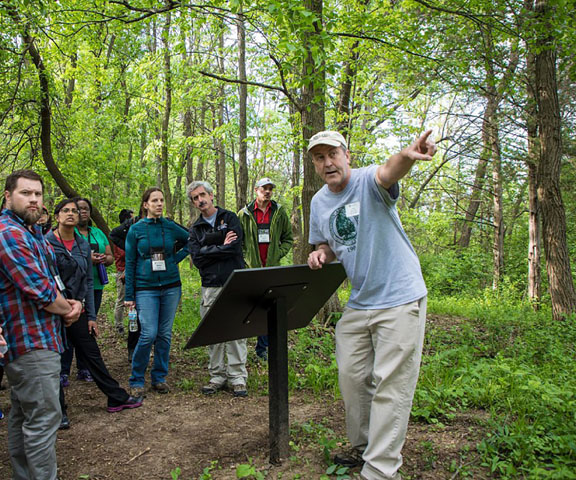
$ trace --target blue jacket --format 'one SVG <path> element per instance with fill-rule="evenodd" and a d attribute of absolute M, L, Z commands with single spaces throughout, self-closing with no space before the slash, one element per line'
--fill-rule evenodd
<path fill-rule="evenodd" d="M 125 301 L 135 301 L 135 291 L 140 290 L 151 290 L 163 288 L 168 288 L 181 285 L 178 265 L 189 253 L 187 246 L 188 234 L 187 230 L 172 220 L 161 217 L 157 219 L 148 218 L 142 219 L 130 227 L 126 238 L 125 249 L 126 266 L 125 271 L 126 288 Z M 166 267 L 165 271 L 152 272 L 151 248 L 164 250 L 164 255 Z"/>

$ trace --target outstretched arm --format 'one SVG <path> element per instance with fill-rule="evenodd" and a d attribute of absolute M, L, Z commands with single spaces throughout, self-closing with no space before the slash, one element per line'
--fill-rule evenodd
<path fill-rule="evenodd" d="M 409 146 L 405 148 L 400 152 L 391 156 L 385 164 L 379 166 L 376 173 L 376 179 L 379 185 L 387 189 L 393 185 L 406 175 L 416 161 L 430 161 L 436 152 L 437 148 L 433 139 L 429 138 L 433 130 L 428 130 Z"/>

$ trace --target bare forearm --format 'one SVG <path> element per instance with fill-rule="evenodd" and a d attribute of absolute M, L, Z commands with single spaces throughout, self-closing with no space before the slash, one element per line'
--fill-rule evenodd
<path fill-rule="evenodd" d="M 62 315 L 60 316 L 66 315 L 71 312 L 72 308 L 66 299 L 62 296 L 60 292 L 58 292 L 55 301 L 50 304 L 43 309 L 57 315 Z"/>

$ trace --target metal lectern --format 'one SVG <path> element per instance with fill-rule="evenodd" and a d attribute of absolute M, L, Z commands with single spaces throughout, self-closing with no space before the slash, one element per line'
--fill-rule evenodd
<path fill-rule="evenodd" d="M 288 455 L 289 447 L 288 380 L 288 355 L 287 334 L 288 330 L 305 327 L 347 277 L 341 263 L 331 263 L 318 270 L 312 270 L 306 265 L 237 270 L 230 276 L 216 300 L 189 340 L 185 348 L 191 348 L 262 335 L 269 335 L 269 429 L 270 461 L 275 464 Z"/>

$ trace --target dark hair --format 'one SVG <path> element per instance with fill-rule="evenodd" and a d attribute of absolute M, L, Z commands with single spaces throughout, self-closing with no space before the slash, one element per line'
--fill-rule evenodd
<path fill-rule="evenodd" d="M 164 195 L 163 191 L 160 188 L 156 187 L 150 187 L 143 193 L 140 206 L 139 212 L 139 216 L 142 218 L 146 218 L 147 216 L 147 212 L 143 205 L 145 204 L 143 203 L 148 202 L 148 201 L 152 193 L 156 192 L 160 192 Z"/>
<path fill-rule="evenodd" d="M 79 203 L 77 202 L 83 201 L 87 203 L 90 209 L 90 213 L 92 213 L 93 209 L 92 203 L 91 202 L 88 198 L 80 197 L 74 197 L 74 198 L 70 200 L 74 201 L 77 205 Z"/>
<path fill-rule="evenodd" d="M 52 218 L 46 206 L 42 206 L 42 214 L 44 214 L 48 216 L 46 223 L 42 224 L 41 225 L 42 229 L 42 233 L 45 235 L 49 232 L 52 226 Z"/>
<path fill-rule="evenodd" d="M 12 193 L 16 187 L 19 179 L 22 178 L 40 182 L 43 190 L 44 186 L 43 180 L 41 176 L 37 173 L 31 170 L 25 169 L 17 170 L 12 173 L 6 178 L 5 185 L 5 191 Z"/>
<path fill-rule="evenodd" d="M 78 204 L 76 199 L 67 199 L 67 198 L 62 200 L 55 206 L 54 211 L 54 216 L 57 216 L 60 212 L 63 207 L 68 204 L 73 203 L 76 207 L 78 210 Z"/>
<path fill-rule="evenodd" d="M 133 213 L 133 210 L 127 209 L 122 209 L 119 214 L 119 219 L 120 223 L 124 223 L 123 222 L 131 217 Z"/>

